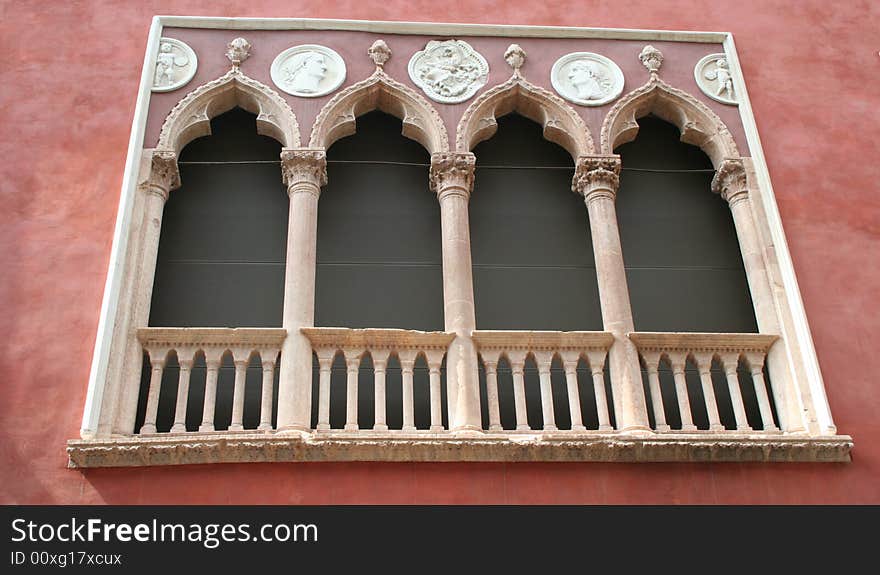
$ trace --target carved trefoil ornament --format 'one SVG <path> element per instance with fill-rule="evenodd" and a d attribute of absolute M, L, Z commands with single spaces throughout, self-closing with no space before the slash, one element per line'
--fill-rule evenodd
<path fill-rule="evenodd" d="M 459 103 L 467 100 L 486 84 L 488 78 L 489 66 L 485 58 L 477 52 L 466 42 L 459 40 L 448 40 L 444 41 L 430 41 L 425 49 L 414 54 L 408 65 L 408 72 L 413 82 L 423 90 L 428 97 L 435 101 L 443 103 Z"/>
<path fill-rule="evenodd" d="M 738 101 L 733 82 L 733 76 L 731 72 L 729 62 L 725 54 L 718 53 L 705 56 L 695 66 L 694 73 L 697 84 L 704 93 L 711 98 L 722 103 L 733 105 L 737 105 Z"/>
<path fill-rule="evenodd" d="M 299 45 L 284 50 L 274 60 L 271 66 L 270 73 L 273 83 L 288 94 L 301 97 L 319 97 L 331 93 L 341 86 L 346 77 L 346 67 L 343 59 L 337 52 L 325 46 L 317 45 Z"/>
<path fill-rule="evenodd" d="M 167 92 L 175 90 L 187 84 L 195 75 L 198 63 L 196 54 L 188 45 L 178 39 L 164 38 L 160 39 L 158 52 L 156 58 L 152 88 L 152 92 Z"/>
<path fill-rule="evenodd" d="M 611 60 L 601 55 L 589 52 L 575 52 L 563 56 L 556 61 L 551 70 L 551 82 L 556 92 L 568 101 L 585 106 L 599 106 L 609 103 L 620 96 L 624 87 L 624 76 L 619 66 Z"/>

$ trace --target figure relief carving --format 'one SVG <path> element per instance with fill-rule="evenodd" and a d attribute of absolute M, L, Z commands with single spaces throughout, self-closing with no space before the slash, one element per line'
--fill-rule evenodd
<path fill-rule="evenodd" d="M 443 103 L 459 103 L 471 98 L 487 81 L 489 69 L 488 62 L 466 42 L 458 40 L 430 41 L 424 50 L 413 55 L 408 66 L 409 74 L 414 83 L 420 87 L 430 99 Z"/>
<path fill-rule="evenodd" d="M 505 60 L 514 70 L 515 75 L 520 75 L 520 68 L 524 65 L 526 57 L 526 52 L 517 44 L 511 44 L 506 51 L 504 55 Z"/>
<path fill-rule="evenodd" d="M 300 45 L 288 49 L 280 53 L 274 60 L 271 66 L 270 73 L 273 83 L 284 91 L 294 96 L 307 97 L 319 97 L 333 92 L 344 82 L 346 75 L 345 63 L 339 54 L 326 46 L 314 45 Z"/>
<path fill-rule="evenodd" d="M 582 156 L 578 158 L 572 184 L 572 191 L 581 195 L 588 199 L 598 192 L 609 196 L 613 199 L 618 189 L 621 164 L 619 156 L 610 155 L 608 156 Z"/>
<path fill-rule="evenodd" d="M 161 38 L 159 44 L 159 51 L 156 57 L 152 91 L 157 92 L 166 92 L 175 90 L 185 85 L 194 77 L 197 67 L 197 58 L 195 52 L 184 42 L 171 38 Z"/>
<path fill-rule="evenodd" d="M 392 51 L 384 40 L 379 39 L 374 42 L 369 49 L 368 53 L 374 63 L 378 68 L 382 68 L 392 55 Z"/>
<path fill-rule="evenodd" d="M 569 101 L 582 105 L 591 106 L 598 106 L 606 104 L 620 96 L 624 86 L 624 77 L 620 68 L 611 60 L 598 54 L 587 52 L 577 52 L 565 55 L 555 62 L 551 71 L 551 82 L 556 92 Z"/>
<path fill-rule="evenodd" d="M 308 183 L 313 184 L 318 192 L 327 183 L 326 156 L 324 149 L 284 149 L 281 154 L 281 163 L 283 182 L 290 188 L 299 183 Z"/>
<path fill-rule="evenodd" d="M 730 204 L 731 206 L 737 202 L 748 198 L 748 184 L 746 171 L 742 159 L 725 159 L 717 169 L 712 181 L 711 186 L 712 191 L 718 194 Z"/>
<path fill-rule="evenodd" d="M 431 190 L 440 195 L 451 188 L 467 195 L 472 192 L 476 159 L 473 153 L 447 152 L 432 154 L 429 178 Z"/>
<path fill-rule="evenodd" d="M 711 98 L 722 103 L 734 105 L 738 103 L 733 83 L 733 79 L 727 58 L 724 54 L 711 54 L 702 58 L 695 67 L 694 73 L 697 84 L 704 93 Z"/>

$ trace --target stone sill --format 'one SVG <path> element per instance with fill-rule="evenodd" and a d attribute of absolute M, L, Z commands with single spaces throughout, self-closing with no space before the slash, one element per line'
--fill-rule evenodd
<path fill-rule="evenodd" d="M 583 433 L 515 433 L 349 432 L 335 431 L 294 435 L 260 432 L 214 433 L 138 436 L 93 440 L 69 440 L 67 449 L 70 468 L 157 466 L 209 463 L 344 461 L 431 462 L 818 462 L 851 462 L 852 437 L 841 435 L 814 437 L 802 435 L 751 433 L 647 433 L 643 435 L 593 432 Z"/>

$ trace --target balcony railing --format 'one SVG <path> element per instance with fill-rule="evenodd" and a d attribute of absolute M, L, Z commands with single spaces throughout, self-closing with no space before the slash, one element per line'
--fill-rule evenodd
<path fill-rule="evenodd" d="M 782 399 L 764 372 L 765 357 L 778 337 L 759 334 L 629 333 L 643 366 L 645 408 L 651 415 L 651 430 L 621 430 L 614 425 L 620 418 L 614 407 L 624 390 L 605 360 L 616 338 L 608 332 L 474 331 L 468 338 L 451 333 L 387 329 L 301 328 L 312 348 L 316 368 L 311 385 L 312 424 L 308 429 L 276 429 L 273 423 L 273 384 L 279 356 L 288 334 L 284 329 L 230 328 L 143 328 L 136 335 L 150 361 L 143 425 L 128 435 L 69 442 L 68 449 L 72 466 L 119 466 L 250 461 L 321 461 L 326 460 L 421 461 L 847 461 L 852 444 L 848 437 L 812 437 L 786 433 L 775 412 Z M 446 355 L 455 345 L 469 347 L 485 373 L 485 391 L 474 413 L 483 415 L 483 429 L 467 429 L 446 424 L 468 399 L 465 388 L 444 390 Z M 179 370 L 173 416 L 165 411 L 158 429 L 160 388 L 166 365 L 175 355 Z M 201 397 L 201 377 L 191 378 L 194 362 L 206 369 L 200 425 L 194 427 L 193 406 L 188 430 L 186 419 L 191 384 L 194 397 Z M 229 418 L 229 399 L 217 401 L 218 373 L 224 361 L 236 365 Z M 259 419 L 243 420 L 246 395 L 260 397 Z M 248 389 L 247 370 L 258 358 L 262 369 L 260 389 Z M 460 373 L 449 381 L 469 381 Z"/>

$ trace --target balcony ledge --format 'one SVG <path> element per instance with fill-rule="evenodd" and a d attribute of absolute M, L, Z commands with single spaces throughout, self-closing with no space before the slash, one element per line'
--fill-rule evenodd
<path fill-rule="evenodd" d="M 223 432 L 124 437 L 98 440 L 70 440 L 67 448 L 70 468 L 127 467 L 219 463 L 268 462 L 340 462 L 344 461 L 431 462 L 814 462 L 850 462 L 853 442 L 849 435 L 813 436 L 757 432 L 747 433 L 651 433 L 635 436 L 619 432 L 489 433 L 462 435 L 449 432 L 350 432 L 334 431 L 297 435 L 283 435 L 273 432 Z"/>

